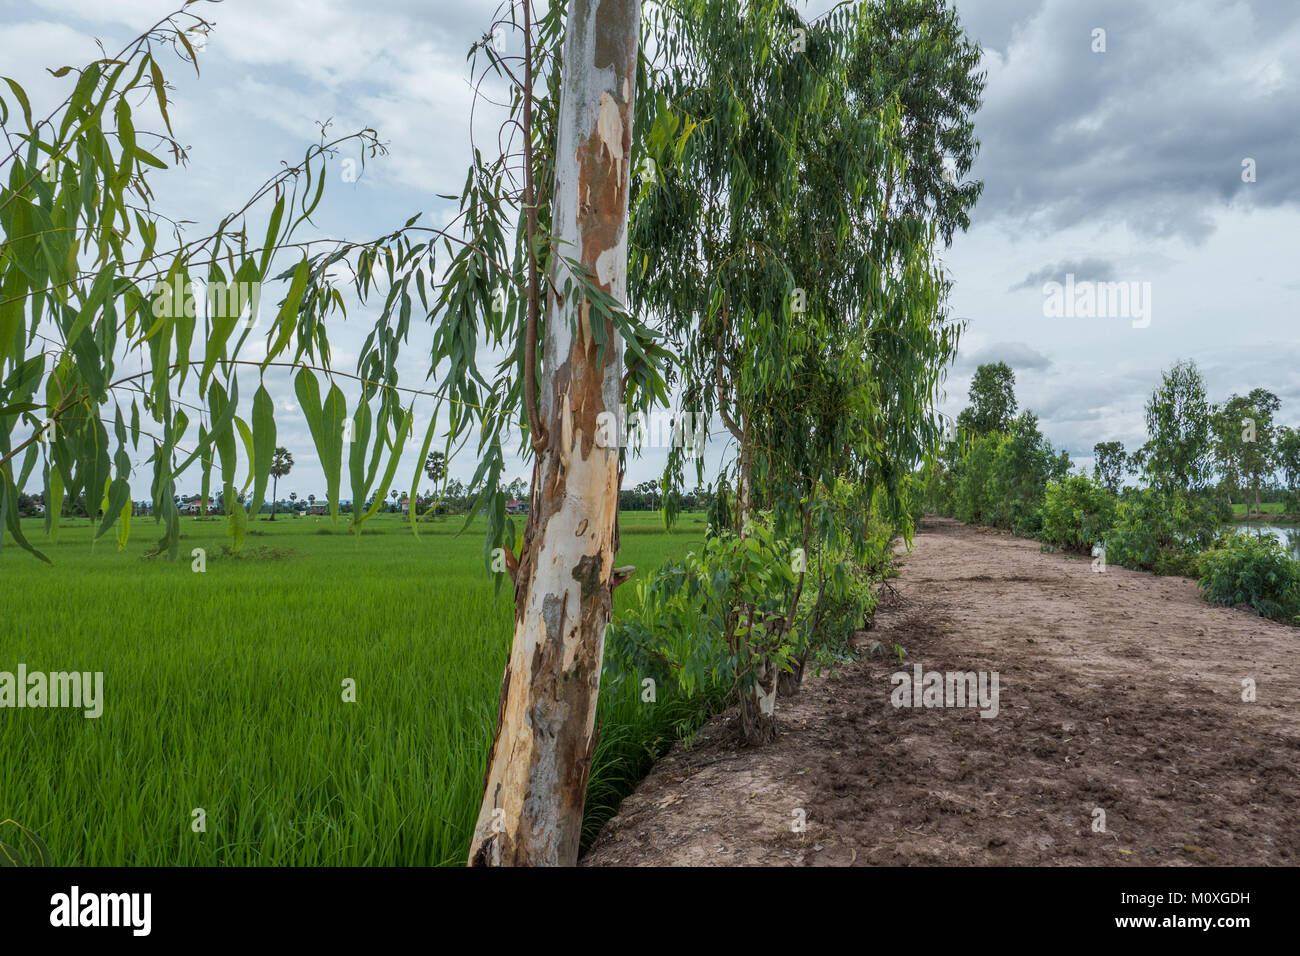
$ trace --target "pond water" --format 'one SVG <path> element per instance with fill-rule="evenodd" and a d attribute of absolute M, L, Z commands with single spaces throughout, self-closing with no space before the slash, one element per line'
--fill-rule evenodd
<path fill-rule="evenodd" d="M 1300 525 L 1279 525 L 1256 521 L 1236 523 L 1236 527 L 1243 533 L 1271 535 L 1287 548 L 1292 558 L 1300 560 Z"/>

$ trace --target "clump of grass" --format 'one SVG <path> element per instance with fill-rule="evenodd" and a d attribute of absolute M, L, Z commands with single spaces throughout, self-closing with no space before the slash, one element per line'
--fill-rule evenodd
<path fill-rule="evenodd" d="M 220 558 L 241 561 L 277 561 L 306 556 L 294 547 L 265 546 L 250 548 L 244 547 L 237 551 L 226 545 L 222 545 Z"/>

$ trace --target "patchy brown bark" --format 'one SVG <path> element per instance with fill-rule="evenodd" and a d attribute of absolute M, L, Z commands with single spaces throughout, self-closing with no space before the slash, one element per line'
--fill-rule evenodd
<path fill-rule="evenodd" d="M 586 790 L 596 739 L 595 719 L 605 636 L 616 582 L 618 449 L 596 442 L 602 412 L 617 413 L 621 398 L 622 342 L 606 319 L 606 348 L 599 362 L 591 322 L 600 320 L 576 291 L 566 299 L 553 292 L 547 304 L 540 406 L 547 440 L 535 459 L 529 518 L 515 579 L 516 631 L 502 683 L 497 730 L 488 759 L 484 797 L 468 857 L 471 865 L 573 865 L 577 860 Z M 607 293 L 624 302 L 626 287 L 626 236 L 632 115 L 640 0 L 569 0 L 558 123 L 553 218 L 561 255 L 575 256 Z M 563 289 L 566 275 L 553 276 L 552 289 Z"/>
<path fill-rule="evenodd" d="M 743 743 L 750 745 L 760 745 L 775 742 L 777 735 L 775 708 L 779 670 L 765 659 L 756 665 L 756 680 L 751 690 L 741 696 L 740 709 L 740 726 Z"/>

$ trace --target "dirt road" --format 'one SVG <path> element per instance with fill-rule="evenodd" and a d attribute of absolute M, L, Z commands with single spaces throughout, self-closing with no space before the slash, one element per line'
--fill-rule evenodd
<path fill-rule="evenodd" d="M 1300 865 L 1300 630 L 1260 619 L 1246 611 L 1212 607 L 1198 597 L 1195 582 L 1112 567 L 1095 574 L 1090 560 L 1041 553 L 1037 543 L 934 518 L 925 521 L 867 640 L 906 648 L 906 660 L 873 658 L 828 677 L 808 677 L 798 698 L 781 701 L 782 734 L 774 746 L 738 750 L 729 714 L 713 720 L 689 747 L 678 745 L 627 800 L 583 861 L 584 865 L 1230 864 Z M 925 671 L 998 673 L 998 714 L 986 719 L 973 707 L 894 707 L 892 673 L 903 671 L 911 681 L 916 663 Z M 1255 701 L 1243 701 L 1244 681 L 1254 681 Z"/>

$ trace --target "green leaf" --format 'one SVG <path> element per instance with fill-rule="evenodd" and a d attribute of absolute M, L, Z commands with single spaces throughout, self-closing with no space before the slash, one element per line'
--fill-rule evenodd
<path fill-rule="evenodd" d="M 275 452 L 276 434 L 276 427 L 274 419 L 274 404 L 264 385 L 258 387 L 254 397 L 252 419 L 253 437 L 253 469 L 255 477 L 249 511 L 250 515 L 259 514 L 262 506 Z"/>
<path fill-rule="evenodd" d="M 4 79 L 11 89 L 23 110 L 25 120 L 29 133 L 34 131 L 31 108 L 28 98 L 24 90 L 17 82 L 12 79 L 5 77 Z M 63 72 L 65 73 L 70 68 L 64 67 Z M 55 76 L 63 75 L 63 73 L 54 73 Z"/>
<path fill-rule="evenodd" d="M 57 541 L 58 530 L 60 521 L 64 495 L 64 486 L 62 477 L 58 467 L 51 463 L 46 466 L 44 495 L 45 507 L 45 534 L 52 541 Z"/>
<path fill-rule="evenodd" d="M 53 857 L 46 845 L 35 832 L 11 819 L 0 820 L 0 868 L 17 867 L 54 867 Z"/>
<path fill-rule="evenodd" d="M 306 288 L 310 270 L 310 262 L 305 256 L 295 268 L 288 293 L 284 300 L 272 331 L 279 330 L 279 335 L 262 364 L 263 370 L 287 346 L 297 326 L 297 320 Z"/>
<path fill-rule="evenodd" d="M 286 198 L 284 194 L 280 194 L 273 208 L 262 250 L 262 257 L 259 266 L 259 276 L 263 278 L 267 276 L 271 260 L 274 253 L 278 238 L 279 228 L 285 209 Z"/>
<path fill-rule="evenodd" d="M 302 368 L 295 379 L 295 390 L 308 424 L 327 484 L 327 496 L 332 520 L 337 521 L 343 439 L 342 423 L 346 414 L 346 405 L 343 393 L 333 384 L 322 408 L 318 381 L 310 369 Z"/>
<path fill-rule="evenodd" d="M 418 535 L 417 516 L 417 489 L 429 452 L 437 424 L 439 411 L 443 402 L 440 398 L 432 416 L 417 459 L 409 493 L 409 501 L 408 516 L 413 532 Z"/>
<path fill-rule="evenodd" d="M 135 131 L 131 116 L 130 104 L 125 96 L 118 99 L 115 112 L 118 129 L 118 136 L 121 147 L 121 152 L 117 174 L 119 182 L 123 184 L 129 181 L 134 165 L 135 141 Z"/>
<path fill-rule="evenodd" d="M 359 528 L 362 523 L 374 515 L 387 497 L 395 473 L 400 461 L 402 450 L 412 429 L 413 409 L 403 412 L 399 412 L 396 420 L 394 440 L 392 446 L 392 454 L 371 505 L 361 517 L 357 518 L 357 505 L 355 499 L 353 508 L 354 522 L 354 530 Z M 383 436 L 377 436 L 377 446 L 383 444 Z"/>
<path fill-rule="evenodd" d="M 170 135 L 174 135 L 167 110 L 166 101 L 165 83 L 161 69 L 152 56 L 146 56 L 151 71 L 152 83 L 158 108 Z"/>

